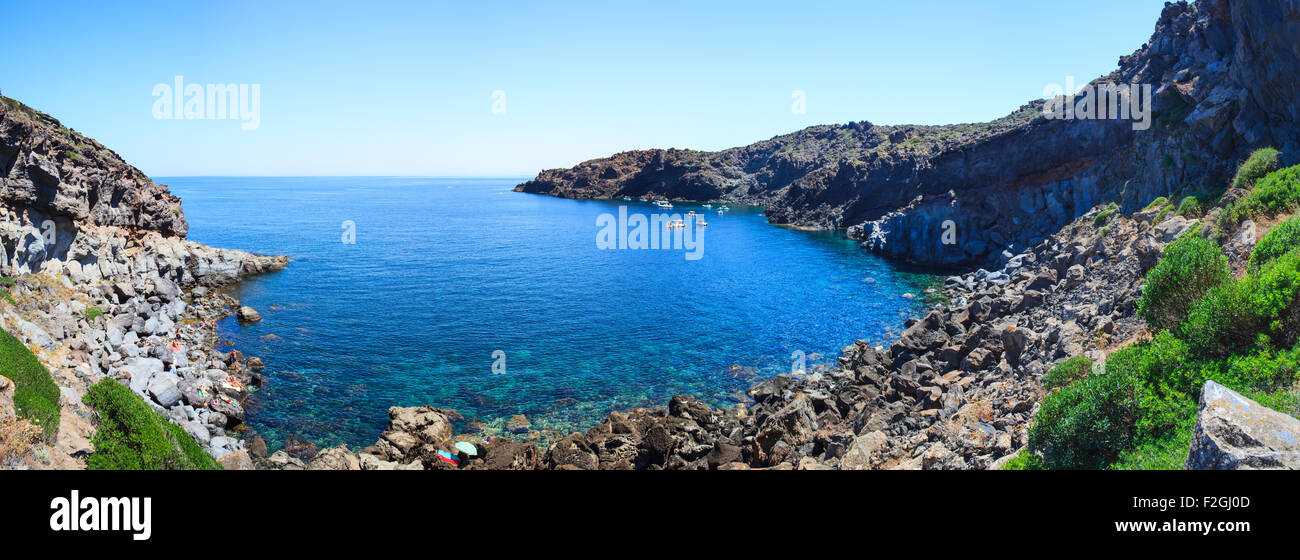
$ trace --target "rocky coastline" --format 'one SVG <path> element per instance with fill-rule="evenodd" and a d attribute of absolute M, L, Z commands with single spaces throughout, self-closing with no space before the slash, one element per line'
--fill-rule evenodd
<path fill-rule="evenodd" d="M 46 366 L 59 390 L 61 428 L 55 441 L 37 443 L 34 452 L 12 467 L 84 468 L 94 430 L 94 412 L 80 401 L 90 386 L 104 378 L 118 379 L 164 416 L 184 429 L 225 464 L 246 447 L 238 431 L 244 415 L 241 403 L 257 380 L 258 360 L 215 351 L 215 320 L 237 311 L 238 304 L 218 291 L 246 276 L 285 268 L 288 258 L 208 247 L 183 238 L 189 228 L 178 199 L 95 141 L 65 127 L 55 119 L 5 97 L 0 107 L 0 183 L 0 274 L 14 281 L 0 305 L 0 327 L 18 337 Z"/>
<path fill-rule="evenodd" d="M 826 229 L 845 229 L 867 249 L 893 259 L 926 266 L 968 268 L 996 265 L 1004 252 L 1022 253 L 1100 203 L 1117 202 L 1125 214 L 1139 210 L 1156 197 L 1226 182 L 1242 159 L 1255 148 L 1272 145 L 1287 154 L 1289 166 L 1300 153 L 1300 78 L 1300 32 L 1292 22 L 1300 8 L 1286 1 L 1199 0 L 1167 3 L 1147 44 L 1119 60 L 1117 70 L 1092 83 L 1150 84 L 1153 96 L 1150 129 L 1137 130 L 1125 119 L 1048 119 L 1042 114 L 1043 101 L 1032 102 L 993 122 L 943 126 L 878 126 L 867 122 L 817 126 L 747 146 L 714 152 L 671 149 L 625 152 L 565 169 L 547 170 L 514 190 L 570 198 L 644 197 L 766 206 L 770 222 Z M 956 235 L 953 243 L 941 242 L 946 232 Z"/>
<path fill-rule="evenodd" d="M 1226 184 L 1238 161 L 1255 146 L 1277 145 L 1289 159 L 1300 153 L 1300 82 L 1285 64 L 1300 60 L 1300 7 L 1291 2 L 1200 1 L 1167 4 L 1151 41 L 1121 63 L 1111 81 L 1156 83 L 1155 128 L 1136 134 L 1126 122 L 1045 120 L 1034 103 L 994 123 L 948 127 L 879 127 L 865 123 L 818 127 L 718 154 L 675 149 L 627 152 L 565 170 L 549 170 L 515 190 L 581 199 L 635 196 L 764 205 L 772 222 L 846 230 L 866 248 L 901 261 L 976 270 L 949 277 L 942 288 L 947 301 L 908 321 L 899 340 L 879 348 L 859 341 L 844 347 L 834 367 L 795 377 L 783 374 L 752 386 L 746 406 L 718 409 L 682 394 L 660 407 L 615 411 L 586 433 L 573 433 L 545 447 L 474 431 L 457 433 L 459 414 L 436 406 L 391 407 L 389 424 L 372 445 L 360 450 L 299 445 L 270 454 L 256 439 L 241 439 L 242 401 L 258 380 L 256 359 L 216 352 L 212 321 L 234 313 L 247 322 L 258 317 L 215 289 L 244 277 L 285 267 L 288 259 L 206 247 L 183 239 L 188 228 L 179 201 L 97 143 L 10 99 L 0 110 L 0 273 L 14 276 L 13 303 L 0 303 L 0 326 L 30 345 L 60 386 L 62 426 L 57 440 L 37 451 L 34 467 L 78 469 L 91 449 L 94 415 L 79 399 L 91 382 L 118 378 L 230 469 L 337 470 L 654 470 L 997 469 L 1025 450 L 1027 429 L 1046 394 L 1041 378 L 1053 365 L 1076 355 L 1100 361 L 1113 351 L 1150 336 L 1136 309 L 1144 277 L 1179 234 L 1215 220 L 1223 205 L 1243 195 L 1229 191 L 1214 210 L 1186 214 L 1146 203 L 1197 184 Z M 1241 395 L 1207 385 L 1189 466 L 1224 467 L 1294 465 L 1233 445 L 1234 421 L 1218 403 L 1251 403 Z M 1224 233 L 1223 250 L 1234 270 L 1243 269 L 1264 225 L 1248 221 Z M 951 220 L 964 237 L 953 247 L 938 241 L 940 225 Z M 1291 49 L 1288 57 L 1262 57 L 1269 48 Z M 178 329 L 183 353 L 169 350 Z M 1294 426 L 1285 417 L 1269 417 L 1277 426 Z"/>

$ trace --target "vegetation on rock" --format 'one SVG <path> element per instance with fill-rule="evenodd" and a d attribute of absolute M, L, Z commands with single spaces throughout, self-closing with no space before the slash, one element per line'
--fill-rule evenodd
<path fill-rule="evenodd" d="M 90 388 L 83 401 L 97 412 L 100 423 L 92 440 L 95 451 L 88 457 L 87 464 L 91 470 L 217 470 L 222 468 L 188 433 L 153 410 L 138 396 L 112 378 L 105 378 Z"/>
<path fill-rule="evenodd" d="M 6 331 L 0 329 L 0 374 L 12 380 L 15 385 L 14 404 L 17 414 L 41 428 L 46 439 L 51 441 L 58 431 L 60 420 L 59 389 L 52 380 L 49 372 L 23 343 Z"/>

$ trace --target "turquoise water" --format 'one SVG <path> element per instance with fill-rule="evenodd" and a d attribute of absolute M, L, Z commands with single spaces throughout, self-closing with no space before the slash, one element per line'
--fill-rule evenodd
<path fill-rule="evenodd" d="M 497 429 L 507 415 L 526 413 L 536 430 L 585 431 L 611 409 L 661 405 L 673 394 L 689 393 L 721 406 L 743 399 L 743 390 L 759 379 L 792 370 L 792 353 L 803 351 L 809 364 L 834 361 L 840 348 L 856 339 L 885 343 L 920 304 L 903 293 L 920 293 L 927 277 L 899 271 L 835 233 L 806 232 L 767 224 L 758 208 L 736 208 L 721 217 L 709 210 L 699 260 L 688 260 L 684 250 L 598 250 L 596 217 L 627 205 L 629 213 L 654 213 L 654 206 L 636 201 L 577 201 L 510 192 L 519 179 L 363 178 L 158 178 L 183 199 L 193 241 L 293 258 L 287 270 L 246 280 L 232 293 L 262 313 L 262 322 L 241 327 L 232 316 L 219 323 L 219 331 L 239 349 L 265 359 L 267 384 L 250 399 L 250 425 L 276 450 L 292 435 L 325 445 L 369 446 L 386 424 L 388 407 L 436 404 Z M 344 243 L 345 221 L 355 223 L 355 244 Z M 679 204 L 673 212 L 705 209 Z"/>

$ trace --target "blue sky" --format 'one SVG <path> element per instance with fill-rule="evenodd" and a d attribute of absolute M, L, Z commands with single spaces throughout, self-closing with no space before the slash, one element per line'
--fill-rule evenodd
<path fill-rule="evenodd" d="M 750 143 L 811 125 L 866 120 L 879 124 L 935 124 L 992 120 L 1041 95 L 1044 86 L 1076 75 L 1080 84 L 1114 69 L 1119 56 L 1130 54 L 1150 37 L 1164 0 L 1096 0 L 1088 3 L 987 1 L 731 2 L 383 2 L 18 2 L 3 0 L 0 90 L 103 142 L 149 175 L 386 175 L 523 176 L 628 149 L 663 147 L 718 149 Z M 236 120 L 162 120 L 153 118 L 154 84 L 171 84 L 177 74 L 190 83 L 258 84 L 260 91 L 260 127 L 244 132 Z M 806 113 L 792 113 L 792 95 L 797 89 L 806 95 Z M 493 114 L 493 91 L 505 92 L 505 114 Z"/>

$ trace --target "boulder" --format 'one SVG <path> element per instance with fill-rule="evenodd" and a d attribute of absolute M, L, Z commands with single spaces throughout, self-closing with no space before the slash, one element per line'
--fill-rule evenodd
<path fill-rule="evenodd" d="M 440 409 L 430 406 L 418 407 L 390 407 L 389 412 L 390 417 L 389 430 L 404 432 L 418 435 L 423 441 L 436 445 L 443 443 L 452 437 L 452 427 L 450 417 L 456 414 L 452 411 Z"/>
<path fill-rule="evenodd" d="M 856 437 L 840 463 L 840 470 L 866 470 L 872 468 L 872 454 L 886 444 L 887 438 L 883 432 L 875 431 Z"/>
<path fill-rule="evenodd" d="M 182 399 L 182 394 L 180 390 L 177 386 L 179 379 L 175 374 L 168 372 L 160 372 L 153 377 L 150 382 L 148 388 L 149 395 L 157 402 L 164 407 L 169 408 L 178 403 Z"/>
<path fill-rule="evenodd" d="M 221 457 L 218 461 L 225 470 L 254 470 L 254 465 L 252 460 L 248 453 L 244 451 L 235 451 Z"/>
<path fill-rule="evenodd" d="M 251 307 L 243 306 L 238 309 L 237 316 L 238 321 L 246 323 L 251 323 L 260 321 L 261 319 L 260 313 L 259 313 Z"/>
<path fill-rule="evenodd" d="M 306 465 L 306 470 L 361 470 L 360 459 L 358 455 L 350 451 L 343 444 L 339 446 L 322 450 Z"/>
<path fill-rule="evenodd" d="M 1300 469 L 1300 420 L 1265 407 L 1209 379 L 1202 388 L 1198 414 L 1186 468 L 1192 470 L 1282 469 L 1292 470 Z"/>
<path fill-rule="evenodd" d="M 506 422 L 506 429 L 513 433 L 525 433 L 531 428 L 531 423 L 524 414 L 515 414 Z"/>

